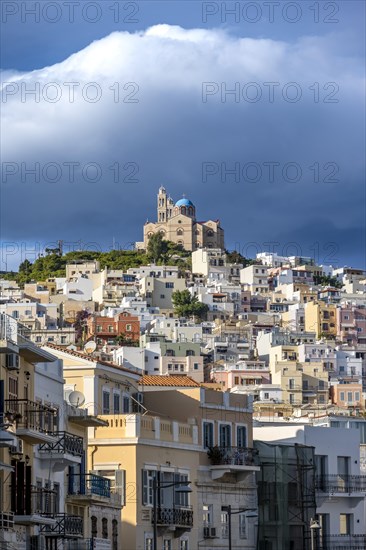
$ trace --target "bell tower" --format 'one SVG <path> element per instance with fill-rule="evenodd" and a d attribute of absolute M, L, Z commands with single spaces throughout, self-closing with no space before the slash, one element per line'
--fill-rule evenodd
<path fill-rule="evenodd" d="M 159 190 L 157 198 L 157 219 L 158 223 L 164 223 L 166 222 L 168 217 L 167 214 L 167 195 L 166 191 L 164 187 L 160 187 Z"/>

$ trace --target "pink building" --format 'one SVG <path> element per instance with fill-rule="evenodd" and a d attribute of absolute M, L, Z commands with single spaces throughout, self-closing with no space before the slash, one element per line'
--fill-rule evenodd
<path fill-rule="evenodd" d="M 352 345 L 361 344 L 366 344 L 366 306 L 359 306 L 347 305 L 338 309 L 337 324 L 337 333 L 339 338 L 344 342 Z"/>
<path fill-rule="evenodd" d="M 270 372 L 264 361 L 240 361 L 233 365 L 227 364 L 222 366 L 218 366 L 211 369 L 210 378 L 211 382 L 215 382 L 221 384 L 226 389 L 230 389 L 235 386 L 256 386 L 270 383 Z"/>

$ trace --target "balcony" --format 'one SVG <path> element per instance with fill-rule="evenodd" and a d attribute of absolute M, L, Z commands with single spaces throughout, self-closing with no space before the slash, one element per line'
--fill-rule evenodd
<path fill-rule="evenodd" d="M 13 512 L 7 512 L 9 513 L 1 512 L 0 515 L 0 530 L 12 530 L 14 527 L 14 516 Z"/>
<path fill-rule="evenodd" d="M 77 408 L 70 405 L 67 405 L 66 413 L 69 421 L 77 425 L 85 427 L 104 427 L 108 426 L 108 422 L 101 419 L 94 415 L 88 413 L 88 409 Z"/>
<path fill-rule="evenodd" d="M 5 412 L 5 416 L 14 416 L 16 424 L 16 436 L 33 445 L 40 443 L 50 443 L 54 442 L 54 431 L 57 421 L 57 410 L 37 402 L 26 399 L 9 399 L 4 401 Z"/>
<path fill-rule="evenodd" d="M 111 481 L 107 478 L 93 474 L 76 474 L 69 476 L 68 498 L 74 501 L 91 504 L 93 503 L 98 504 L 102 503 L 119 507 L 121 506 L 121 495 L 111 491 Z"/>
<path fill-rule="evenodd" d="M 318 546 L 319 550 L 364 550 L 366 547 L 366 535 L 362 534 L 358 535 L 340 535 L 333 535 L 323 536 Z"/>
<path fill-rule="evenodd" d="M 68 538 L 75 537 L 83 537 L 83 518 L 78 516 L 65 514 L 56 514 L 54 517 L 55 523 L 52 525 L 42 525 L 39 531 L 47 536 L 51 536 Z"/>
<path fill-rule="evenodd" d="M 222 447 L 217 446 L 209 448 L 207 454 L 211 464 L 210 468 L 212 479 L 217 480 L 222 478 L 227 474 L 235 474 L 237 481 L 241 481 L 245 480 L 248 474 L 259 470 L 258 452 L 254 449 L 241 447 Z"/>
<path fill-rule="evenodd" d="M 54 434 L 57 439 L 51 443 L 44 443 L 39 446 L 40 459 L 50 460 L 61 465 L 62 470 L 69 465 L 80 464 L 84 449 L 83 446 L 83 438 L 67 432 L 61 431 Z M 53 468 L 55 471 L 55 464 Z"/>
<path fill-rule="evenodd" d="M 331 495 L 342 495 L 346 496 L 355 494 L 356 493 L 366 494 L 366 475 L 324 475 L 322 476 L 316 476 L 315 485 L 316 490 L 320 493 L 327 493 Z"/>
<path fill-rule="evenodd" d="M 193 512 L 192 507 L 187 506 L 180 508 L 169 508 L 161 507 L 157 508 L 157 526 L 174 526 L 178 528 L 189 529 L 193 528 Z M 154 511 L 152 517 L 152 524 L 154 521 Z"/>
<path fill-rule="evenodd" d="M 14 513 L 14 523 L 23 525 L 42 524 L 47 524 L 51 525 L 55 523 L 53 516 L 56 512 L 58 504 L 58 494 L 53 490 L 35 486 L 28 486 L 17 485 L 11 488 L 11 506 Z"/>

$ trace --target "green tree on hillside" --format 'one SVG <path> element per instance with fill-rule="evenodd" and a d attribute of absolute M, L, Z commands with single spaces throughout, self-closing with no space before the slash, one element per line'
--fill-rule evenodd
<path fill-rule="evenodd" d="M 198 301 L 198 296 L 192 296 L 188 289 L 186 289 L 182 291 L 178 291 L 173 292 L 172 297 L 172 301 L 174 309 L 175 314 L 179 317 L 190 317 L 197 318 L 203 320 L 207 317 L 208 305 Z"/>

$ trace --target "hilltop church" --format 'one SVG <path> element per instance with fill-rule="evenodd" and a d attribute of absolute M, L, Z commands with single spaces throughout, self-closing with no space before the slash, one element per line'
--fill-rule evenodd
<path fill-rule="evenodd" d="M 167 195 L 165 187 L 160 187 L 157 197 L 157 223 L 147 221 L 144 226 L 144 239 L 143 243 L 137 243 L 139 248 L 146 249 L 149 238 L 155 233 L 160 232 L 165 240 L 168 240 L 181 245 L 187 250 L 191 251 L 201 248 L 217 248 L 224 249 L 224 230 L 220 227 L 220 220 L 196 221 L 196 210 L 194 205 L 191 201 L 184 197 L 175 203 L 171 197 Z"/>

